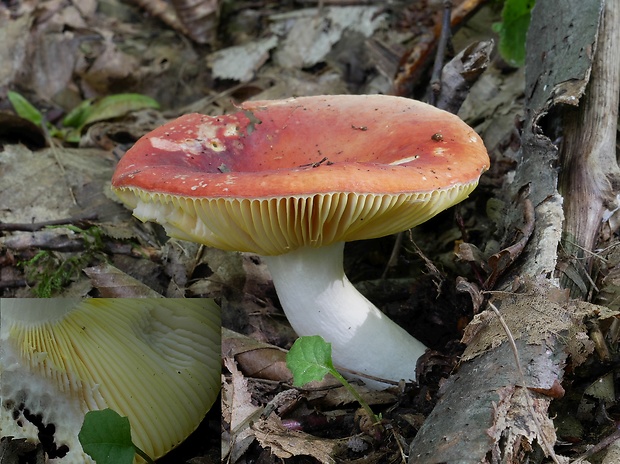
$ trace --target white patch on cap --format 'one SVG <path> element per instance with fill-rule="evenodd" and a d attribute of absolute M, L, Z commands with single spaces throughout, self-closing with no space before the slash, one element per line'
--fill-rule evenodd
<path fill-rule="evenodd" d="M 415 160 L 419 158 L 421 156 L 417 155 L 416 155 L 394 161 L 388 164 L 391 165 L 399 165 L 407 163 Z"/>
<path fill-rule="evenodd" d="M 189 155 L 199 155 L 201 148 L 201 143 L 196 140 L 192 139 L 188 139 L 184 142 L 180 142 L 172 141 L 165 138 L 153 137 L 149 139 L 152 146 L 157 149 L 168 152 L 181 151 Z"/>
<path fill-rule="evenodd" d="M 225 126 L 224 136 L 227 137 L 232 137 L 238 135 L 238 129 L 237 125 L 233 124 L 229 124 Z"/>
<path fill-rule="evenodd" d="M 201 124 L 198 129 L 197 139 L 201 141 L 201 145 L 205 147 L 210 149 L 215 152 L 220 152 L 225 150 L 225 146 L 220 139 L 216 137 L 217 131 L 221 127 L 210 124 Z M 227 125 L 226 128 L 225 135 L 227 135 L 226 132 L 230 130 L 230 126 L 235 131 L 234 125 Z"/>

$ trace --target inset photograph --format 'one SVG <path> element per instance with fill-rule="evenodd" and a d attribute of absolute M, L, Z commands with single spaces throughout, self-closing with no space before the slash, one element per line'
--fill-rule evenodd
<path fill-rule="evenodd" d="M 219 462 L 219 440 L 221 347 L 219 306 L 209 299 L 154 299 L 0 299 L 0 435 L 2 439 L 0 454 L 3 463 L 33 463 L 46 462 L 63 464 L 104 463 L 183 462 L 200 458 L 199 463 Z"/>

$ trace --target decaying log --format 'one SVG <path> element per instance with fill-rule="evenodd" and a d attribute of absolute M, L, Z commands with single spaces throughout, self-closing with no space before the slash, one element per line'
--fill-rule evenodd
<path fill-rule="evenodd" d="M 620 86 L 620 28 L 620 2 L 608 1 L 592 68 L 592 74 L 584 97 L 575 111 L 566 111 L 563 126 L 564 139 L 560 153 L 562 170 L 560 176 L 560 192 L 564 199 L 564 209 L 565 215 L 563 245 L 562 286 L 570 288 L 573 297 L 591 299 L 593 290 L 593 267 L 597 264 L 594 258 L 594 249 L 597 243 L 604 214 L 618 207 L 616 195 L 620 186 L 620 171 L 616 158 L 616 140 Z"/>
<path fill-rule="evenodd" d="M 561 384 L 567 352 L 575 365 L 582 362 L 592 348 L 583 322 L 606 309 L 568 298 L 558 287 L 559 282 L 555 275 L 564 220 L 563 199 L 558 190 L 559 170 L 575 169 L 574 165 L 561 166 L 556 144 L 558 135 L 552 128 L 561 126 L 558 116 L 569 105 L 578 105 L 590 78 L 596 42 L 606 28 L 600 28 L 604 0 L 585 2 L 570 0 L 538 2 L 534 8 L 527 42 L 525 110 L 521 155 L 514 181 L 505 187 L 504 200 L 507 206 L 504 221 L 505 235 L 509 236 L 522 215 L 514 199 L 528 187 L 535 214 L 534 230 L 519 260 L 498 284 L 505 291 L 493 293 L 493 302 L 500 312 L 483 311 L 472 323 L 467 337 L 468 349 L 459 368 L 443 387 L 439 402 L 422 426 L 410 447 L 408 464 L 455 463 L 524 463 L 535 451 L 543 453 L 557 463 L 569 461 L 554 454 L 555 431 L 547 410 L 550 400 L 562 394 Z M 510 345 L 508 333 L 514 337 L 514 346 Z M 500 316 L 505 321 L 506 327 L 499 325 Z M 517 294 L 512 291 L 521 284 Z"/>

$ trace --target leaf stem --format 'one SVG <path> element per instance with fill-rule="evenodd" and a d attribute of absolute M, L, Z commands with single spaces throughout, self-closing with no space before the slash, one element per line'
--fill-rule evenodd
<path fill-rule="evenodd" d="M 136 454 L 137 454 L 144 459 L 147 463 L 148 464 L 155 464 L 155 462 L 142 450 L 137 446 L 134 444 L 133 444 Z"/>
<path fill-rule="evenodd" d="M 373 419 L 374 423 L 379 424 L 381 421 L 380 417 L 375 414 L 374 413 L 368 404 L 361 396 L 352 386 L 336 369 L 332 367 L 329 372 L 333 376 L 339 381 L 341 382 L 344 387 L 348 390 L 364 409 L 369 416 Z"/>

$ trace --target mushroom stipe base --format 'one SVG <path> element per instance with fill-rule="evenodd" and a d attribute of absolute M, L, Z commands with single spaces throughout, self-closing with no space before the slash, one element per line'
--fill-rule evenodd
<path fill-rule="evenodd" d="M 283 255 L 263 257 L 268 266 L 282 306 L 291 325 L 299 336 L 320 334 L 324 339 L 332 344 L 332 359 L 336 367 L 349 367 L 362 374 L 394 381 L 415 381 L 416 362 L 426 349 L 424 345 L 391 320 L 353 286 L 344 273 L 343 263 L 344 243 L 339 242 L 322 248 L 305 247 Z M 369 387 L 381 389 L 391 385 L 359 376 Z"/>

